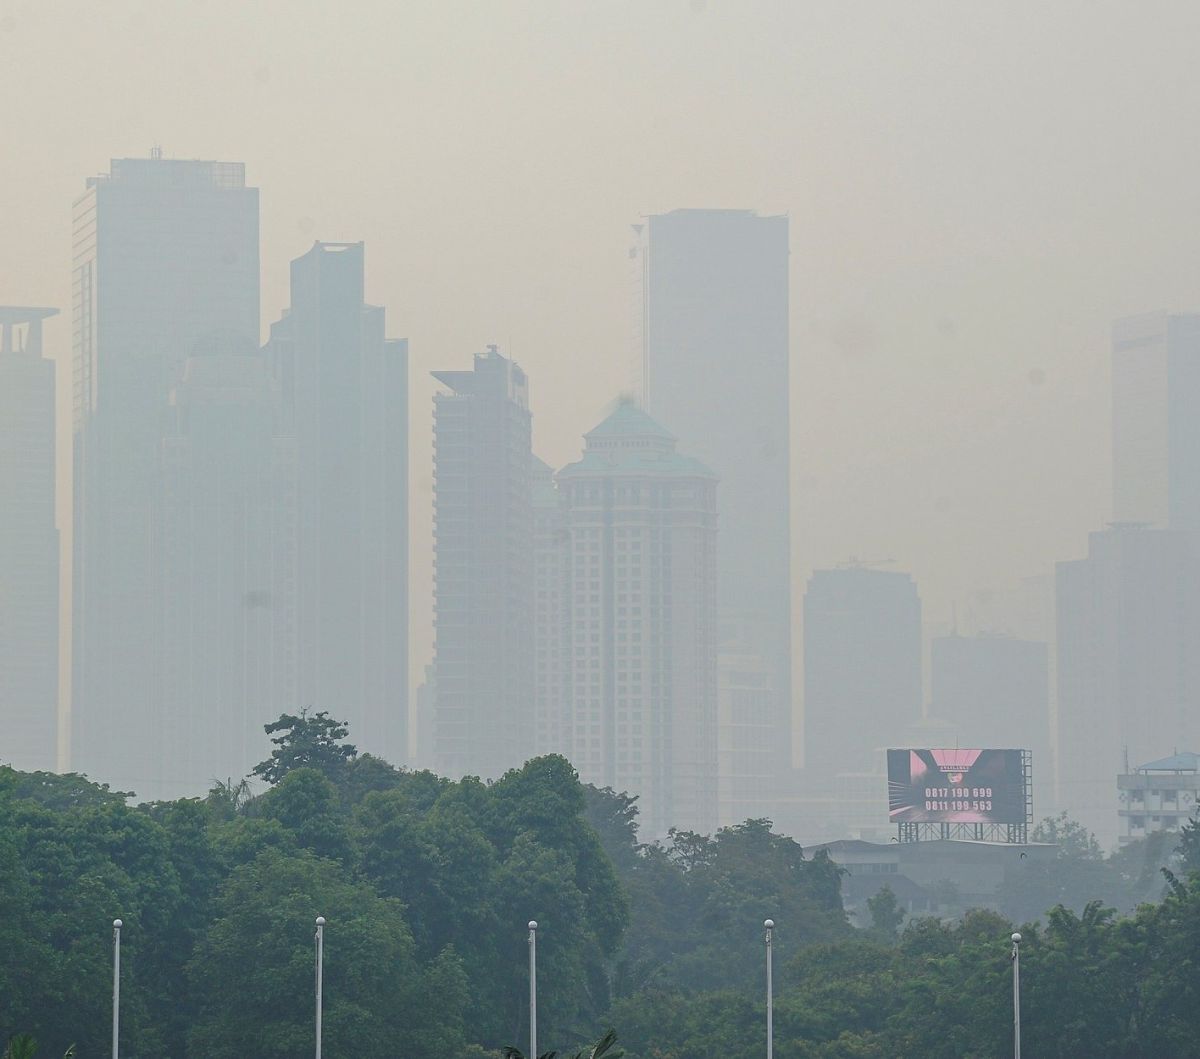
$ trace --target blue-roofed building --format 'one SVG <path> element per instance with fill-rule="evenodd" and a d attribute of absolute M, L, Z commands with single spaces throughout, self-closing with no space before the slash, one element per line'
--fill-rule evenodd
<path fill-rule="evenodd" d="M 1178 831 L 1195 815 L 1200 794 L 1200 755 L 1193 752 L 1177 752 L 1169 756 L 1145 764 L 1118 776 L 1119 819 L 1120 829 L 1118 841 L 1122 846 L 1160 831 Z"/>
<path fill-rule="evenodd" d="M 670 826 L 708 832 L 716 825 L 717 793 L 716 672 L 716 475 L 700 461 L 677 452 L 674 436 L 632 402 L 623 402 L 587 436 L 584 455 L 556 476 L 568 534 L 567 683 L 572 735 L 572 760 L 585 781 L 638 795 L 642 839 L 663 837 Z"/>

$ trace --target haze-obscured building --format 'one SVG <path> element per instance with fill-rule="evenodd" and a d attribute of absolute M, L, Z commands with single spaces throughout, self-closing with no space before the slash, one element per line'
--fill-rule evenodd
<path fill-rule="evenodd" d="M 570 629 L 568 618 L 570 591 L 571 553 L 570 540 L 563 500 L 556 486 L 553 469 L 536 456 L 532 460 L 532 495 L 533 517 L 535 716 L 534 751 L 539 755 L 554 753 L 570 756 L 572 748 Z"/>
<path fill-rule="evenodd" d="M 726 643 L 718 653 L 717 726 L 718 758 L 718 825 L 728 826 L 756 817 L 767 806 L 774 808 L 773 766 L 776 759 L 776 704 L 772 667 L 762 655 L 737 651 L 736 644 Z"/>
<path fill-rule="evenodd" d="M 470 774 L 492 779 L 533 756 L 535 724 L 533 503 L 533 472 L 528 378 L 522 369 L 492 346 L 475 356 L 472 371 L 439 371 L 432 374 L 445 388 L 434 397 L 434 540 L 435 570 L 434 752 L 438 773 L 454 778 Z"/>
<path fill-rule="evenodd" d="M 1139 766 L 1131 772 L 1123 772 L 1117 779 L 1118 792 L 1119 844 L 1124 845 L 1159 832 L 1177 832 L 1187 825 L 1197 812 L 1200 796 L 1200 756 L 1192 752 L 1180 752 Z"/>
<path fill-rule="evenodd" d="M 1106 847 L 1116 840 L 1116 818 L 1112 810 L 1112 779 L 1128 760 L 1150 760 L 1160 747 L 1200 744 L 1200 657 L 1196 651 L 1197 562 L 1190 533 L 1121 524 L 1090 534 L 1087 558 L 1057 563 L 1057 755 L 1059 767 L 1059 805 L 1095 833 Z"/>
<path fill-rule="evenodd" d="M 196 796 L 216 781 L 239 780 L 267 755 L 263 726 L 296 706 L 296 472 L 293 439 L 283 433 L 284 413 L 267 359 L 254 347 L 211 344 L 189 358 L 166 411 L 163 442 L 159 548 L 159 622 L 161 637 L 158 696 L 164 773 L 159 785 L 166 797 Z"/>
<path fill-rule="evenodd" d="M 952 724 L 955 742 L 935 744 L 983 748 L 1023 748 L 1032 751 L 1036 816 L 1053 804 L 1054 775 L 1049 704 L 1049 648 L 1047 643 L 997 635 L 953 636 L 935 637 L 931 642 L 931 716 Z"/>
<path fill-rule="evenodd" d="M 587 435 L 583 458 L 560 471 L 557 478 L 564 497 L 571 551 L 569 631 L 574 763 L 585 781 L 638 795 L 641 833 L 647 839 L 665 836 L 670 826 L 711 833 L 717 821 L 717 696 L 716 589 L 717 540 L 716 475 L 700 461 L 676 451 L 676 438 L 632 402 L 625 402 Z"/>
<path fill-rule="evenodd" d="M 682 449 L 713 469 L 721 481 L 721 530 L 718 542 L 719 603 L 722 628 L 732 630 L 728 650 L 762 656 L 769 668 L 773 727 L 772 796 L 753 809 L 756 816 L 778 816 L 781 796 L 790 788 L 792 724 L 789 355 L 789 274 L 788 219 L 784 216 L 760 216 L 749 210 L 682 209 L 651 216 L 633 227 L 637 236 L 631 251 L 634 285 L 634 371 L 645 409 L 674 432 Z"/>
<path fill-rule="evenodd" d="M 1113 518 L 1119 522 L 1138 522 L 1179 529 L 1200 530 L 1200 315 L 1156 312 L 1118 320 L 1113 327 L 1112 364 L 1113 462 Z"/>
<path fill-rule="evenodd" d="M 146 798 L 165 794 L 162 781 L 171 766 L 162 758 L 160 705 L 156 700 L 159 658 L 157 529 L 161 439 L 168 394 L 181 377 L 184 364 L 201 343 L 216 338 L 257 344 L 259 333 L 258 190 L 246 186 L 243 164 L 165 159 L 157 152 L 149 159 L 112 159 L 109 173 L 89 180 L 73 214 L 73 429 L 74 517 L 71 768 Z"/>
<path fill-rule="evenodd" d="M 922 669 L 921 606 L 916 585 L 909 574 L 872 568 L 852 562 L 844 567 L 815 571 L 808 584 L 804 602 L 804 703 L 805 765 L 809 789 L 839 773 L 874 773 L 879 749 L 897 745 L 922 712 Z"/>
<path fill-rule="evenodd" d="M 350 740 L 360 749 L 390 760 L 403 760 L 408 748 L 408 348 L 406 339 L 387 339 L 385 309 L 365 303 L 365 244 L 319 242 L 291 264 L 291 306 L 271 329 L 268 352 L 286 415 L 282 432 L 293 439 L 295 459 L 296 704 L 326 711 L 350 724 Z"/>
<path fill-rule="evenodd" d="M 0 761 L 23 771 L 54 770 L 57 762 L 59 671 L 59 541 L 55 513 L 56 448 L 55 363 L 43 356 L 42 321 L 57 314 L 57 309 L 2 306 L 0 310 Z"/>

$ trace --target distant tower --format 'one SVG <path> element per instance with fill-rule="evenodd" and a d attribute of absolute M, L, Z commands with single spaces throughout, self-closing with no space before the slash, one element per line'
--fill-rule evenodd
<path fill-rule="evenodd" d="M 57 309 L 0 307 L 0 734 L 0 761 L 22 770 L 55 770 L 57 758 L 59 607 L 59 541 L 55 517 L 55 364 L 42 356 L 42 320 L 57 314 Z"/>
<path fill-rule="evenodd" d="M 1112 377 L 1113 447 L 1113 516 L 1116 521 L 1149 523 L 1160 528 L 1200 530 L 1200 314 L 1153 313 L 1119 320 L 1113 327 Z"/>
<path fill-rule="evenodd" d="M 1113 778 L 1127 768 L 1126 757 L 1138 763 L 1200 744 L 1200 657 L 1196 653 L 1198 583 L 1196 545 L 1191 533 L 1123 524 L 1090 534 L 1087 558 L 1057 563 L 1057 744 L 1059 792 L 1058 805 L 1090 829 L 1106 846 L 1115 843 L 1118 820 Z"/>
<path fill-rule="evenodd" d="M 215 779 L 239 779 L 265 756 L 263 725 L 296 708 L 295 466 L 292 439 L 283 435 L 283 409 L 266 360 L 253 344 L 233 348 L 220 344 L 199 349 L 188 361 L 167 409 L 162 454 L 159 622 L 162 643 L 158 698 L 161 711 L 162 753 L 171 766 L 162 787 L 172 798 L 203 794 Z"/>
<path fill-rule="evenodd" d="M 1053 804 L 1054 764 L 1051 752 L 1049 697 L 1049 644 L 997 635 L 962 636 L 956 634 L 931 640 L 931 717 L 949 724 L 958 737 L 958 746 L 974 748 L 1015 748 L 1031 750 L 1034 774 L 1035 813 L 1040 817 Z"/>
<path fill-rule="evenodd" d="M 161 705 L 156 701 L 161 630 L 157 623 L 157 520 L 162 422 L 171 388 L 180 380 L 184 363 L 200 342 L 221 335 L 256 345 L 259 334 L 258 191 L 246 186 L 242 163 L 153 159 L 114 159 L 109 174 L 91 179 L 74 206 L 73 342 L 74 514 L 72 723 L 71 767 L 148 799 L 164 794 L 172 765 L 161 754 Z"/>
<path fill-rule="evenodd" d="M 805 723 L 805 757 L 807 773 L 816 778 L 871 771 L 874 751 L 896 743 L 907 727 L 920 719 L 922 707 L 921 644 L 921 604 L 911 575 L 851 563 L 843 568 L 814 571 L 804 599 Z"/>
<path fill-rule="evenodd" d="M 401 762 L 408 752 L 408 350 L 407 341 L 387 339 L 385 309 L 364 303 L 365 244 L 319 242 L 291 264 L 291 306 L 272 327 L 268 351 L 289 421 L 284 430 L 294 438 L 296 527 L 296 706 L 311 705 L 349 723 L 351 740 L 360 750 Z"/>
<path fill-rule="evenodd" d="M 520 367 L 493 347 L 474 357 L 473 371 L 434 371 L 433 376 L 446 388 L 434 397 L 435 634 L 434 691 L 434 749 L 438 772 L 455 778 L 470 774 L 492 779 L 533 756 L 535 683 L 533 650 L 534 594 L 531 423 L 527 377 Z"/>
<path fill-rule="evenodd" d="M 532 467 L 534 593 L 535 747 L 537 754 L 559 753 L 570 757 L 572 746 L 572 720 L 569 701 L 571 668 L 568 613 L 571 552 L 563 496 L 556 487 L 553 470 L 535 455 Z"/>
<path fill-rule="evenodd" d="M 776 797 L 787 793 L 791 766 L 792 720 L 788 218 L 742 210 L 682 209 L 649 217 L 636 227 L 631 255 L 634 272 L 634 360 L 646 410 L 677 433 L 682 449 L 700 459 L 720 476 L 722 521 L 718 549 L 722 649 L 743 659 L 759 656 L 753 667 L 765 669 L 770 698 L 772 798 L 757 805 L 753 814 L 778 817 Z M 743 785 L 741 803 L 749 811 L 753 790 Z"/>
<path fill-rule="evenodd" d="M 583 458 L 558 472 L 559 487 L 565 497 L 571 552 L 569 630 L 574 761 L 585 781 L 638 795 L 642 833 L 647 838 L 663 837 L 671 826 L 710 833 L 717 819 L 716 672 L 716 475 L 700 461 L 676 452 L 675 437 L 631 403 L 624 403 L 587 435 Z"/>

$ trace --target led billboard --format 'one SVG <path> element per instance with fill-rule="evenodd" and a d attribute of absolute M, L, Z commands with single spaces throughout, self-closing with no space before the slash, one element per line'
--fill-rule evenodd
<path fill-rule="evenodd" d="M 949 823 L 1020 824 L 1026 822 L 1025 780 L 1022 749 L 958 749 L 888 749 L 889 816 L 892 823 Z"/>

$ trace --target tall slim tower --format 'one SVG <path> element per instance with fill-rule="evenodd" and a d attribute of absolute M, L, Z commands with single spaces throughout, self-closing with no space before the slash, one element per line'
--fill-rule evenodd
<path fill-rule="evenodd" d="M 72 729 L 71 767 L 144 797 L 158 797 L 171 764 L 161 757 L 161 711 L 156 699 L 160 637 L 157 621 L 159 454 L 168 395 L 198 343 L 221 335 L 256 344 L 259 331 L 258 191 L 246 186 L 242 163 L 167 160 L 156 154 L 149 159 L 113 159 L 109 174 L 91 179 L 74 206 L 73 343 L 74 512 Z"/>
<path fill-rule="evenodd" d="M 535 455 L 532 462 L 535 712 L 534 751 L 540 755 L 554 753 L 570 756 L 572 748 L 572 720 L 569 697 L 571 667 L 568 614 L 571 552 L 563 494 L 557 489 L 552 469 Z"/>
<path fill-rule="evenodd" d="M 782 793 L 791 766 L 792 696 L 791 636 L 788 219 L 782 216 L 761 217 L 751 211 L 684 209 L 649 217 L 634 229 L 638 238 L 631 252 L 635 273 L 634 358 L 645 408 L 677 434 L 681 448 L 710 466 L 721 480 L 722 516 L 717 562 L 722 639 L 726 649 L 768 673 L 776 793 Z M 777 815 L 773 798 L 755 815 Z"/>
<path fill-rule="evenodd" d="M 643 835 L 663 838 L 671 827 L 711 832 L 717 823 L 716 475 L 700 461 L 677 452 L 675 438 L 635 405 L 625 402 L 587 435 L 584 456 L 558 473 L 559 486 L 565 495 L 571 556 L 568 622 L 574 761 L 585 781 L 638 795 Z"/>
<path fill-rule="evenodd" d="M 0 761 L 23 770 L 52 770 L 56 767 L 58 690 L 59 542 L 55 516 L 55 364 L 42 356 L 42 320 L 57 314 L 57 309 L 0 307 L 0 734 Z"/>
<path fill-rule="evenodd" d="M 472 371 L 439 371 L 432 374 L 446 388 L 434 397 L 435 637 L 434 686 L 434 754 L 442 775 L 496 777 L 533 755 L 535 723 L 533 533 L 531 423 L 527 377 L 520 367 L 493 347 L 475 357 Z"/>
<path fill-rule="evenodd" d="M 296 707 L 309 706 L 349 722 L 352 741 L 362 750 L 400 762 L 407 755 L 408 619 L 408 552 L 407 341 L 386 339 L 384 308 L 364 304 L 364 244 L 319 242 L 291 265 L 291 307 L 272 328 L 268 350 L 289 420 L 283 431 L 293 437 L 296 469 L 296 588 L 297 650 Z"/>
<path fill-rule="evenodd" d="M 810 579 L 804 601 L 805 770 L 819 780 L 841 773 L 870 772 L 876 750 L 895 744 L 908 726 L 920 719 L 922 704 L 921 637 L 921 607 L 916 585 L 909 574 L 852 564 L 836 569 L 816 570 Z"/>
<path fill-rule="evenodd" d="M 1159 528 L 1200 530 L 1200 314 L 1172 314 L 1159 312 L 1118 320 L 1113 329 L 1113 519 L 1120 523 L 1150 523 Z"/>

